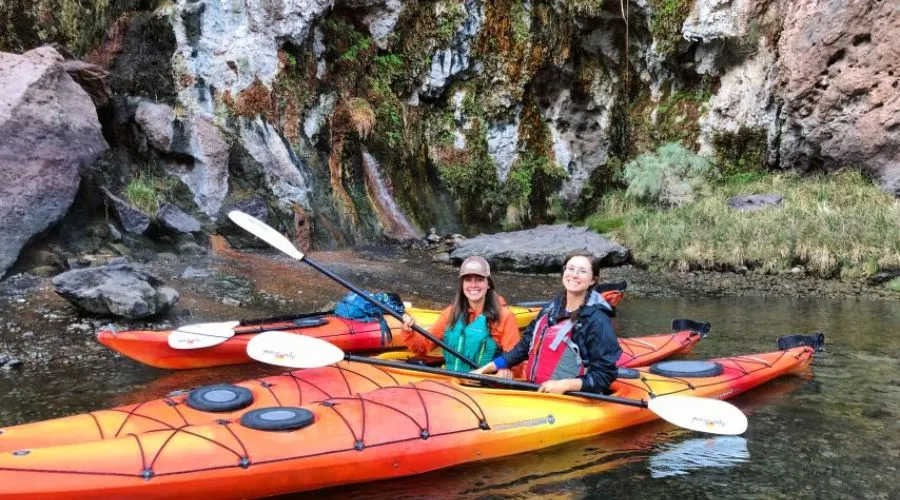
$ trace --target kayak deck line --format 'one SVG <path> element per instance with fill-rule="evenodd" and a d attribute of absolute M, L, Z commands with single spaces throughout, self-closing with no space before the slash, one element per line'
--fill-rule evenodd
<path fill-rule="evenodd" d="M 253 402 L 251 406 L 230 412 L 212 413 L 191 407 L 188 403 L 191 391 L 183 391 L 160 399 L 77 415 L 10 427 L 0 437 L 0 452 L 29 447 L 38 447 L 114 438 L 131 433 L 138 434 L 151 431 L 175 429 L 185 425 L 197 425 L 216 420 L 235 420 L 245 411 L 259 407 L 304 405 L 334 397 L 345 396 L 428 378 L 445 380 L 444 376 L 429 375 L 401 369 L 358 364 L 338 363 L 327 367 L 289 371 L 283 374 L 236 383 L 232 387 L 250 391 Z M 635 351 L 637 356 L 630 357 L 623 355 L 617 364 L 624 367 L 632 367 L 663 359 L 690 350 L 701 338 L 688 331 L 644 337 L 649 343 L 659 346 L 656 351 L 645 350 Z"/>

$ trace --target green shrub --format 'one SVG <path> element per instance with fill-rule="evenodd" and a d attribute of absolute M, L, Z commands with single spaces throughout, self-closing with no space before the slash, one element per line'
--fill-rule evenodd
<path fill-rule="evenodd" d="M 678 143 L 669 143 L 662 146 L 652 153 L 646 153 L 627 163 L 624 170 L 623 177 L 628 186 L 626 194 L 632 198 L 674 206 L 680 206 L 693 200 L 695 191 L 703 184 L 712 167 L 708 160 L 691 152 Z"/>
<path fill-rule="evenodd" d="M 900 292 L 900 277 L 897 277 L 888 282 L 885 286 L 889 289 L 896 292 Z"/>
<path fill-rule="evenodd" d="M 146 176 L 140 174 L 126 186 L 124 194 L 126 199 L 132 206 L 145 213 L 152 215 L 157 212 L 161 204 L 161 197 L 152 179 Z"/>

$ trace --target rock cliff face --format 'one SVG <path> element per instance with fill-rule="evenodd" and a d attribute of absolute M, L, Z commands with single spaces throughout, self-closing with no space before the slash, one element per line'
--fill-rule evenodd
<path fill-rule="evenodd" d="M 900 197 L 900 39 L 896 36 L 900 29 L 900 4 L 890 1 L 824 2 L 807 0 L 793 3 L 785 11 L 784 29 L 778 44 L 778 95 L 783 102 L 780 153 L 780 167 L 831 168 L 849 165 L 863 166 L 873 171 L 882 181 L 885 187 Z"/>
<path fill-rule="evenodd" d="M 13 15 L 0 8 L 9 29 L 0 39 L 0 49 L 15 50 L 42 42 L 61 41 L 110 71 L 111 101 L 126 111 L 104 122 L 109 136 L 134 135 L 134 153 L 122 170 L 136 171 L 145 163 L 180 182 L 189 195 L 180 199 L 180 209 L 199 217 L 209 229 L 227 207 L 253 200 L 268 206 L 277 226 L 321 246 L 419 235 L 419 228 L 436 227 L 442 232 L 531 226 L 552 220 L 551 208 L 582 215 L 614 178 L 616 166 L 642 152 L 675 140 L 710 157 L 735 155 L 727 146 L 751 141 L 756 163 L 774 168 L 813 170 L 855 166 L 871 170 L 887 189 L 900 196 L 900 40 L 900 5 L 891 1 L 825 2 L 813 0 L 635 0 L 628 2 L 497 0 L 322 0 L 243 2 L 179 0 L 132 13 L 116 2 L 96 13 L 110 25 L 101 44 L 94 24 L 72 31 L 88 18 L 52 19 L 65 30 L 16 29 L 15 19 L 34 20 L 52 10 L 53 0 Z M 78 180 L 75 166 L 89 164 L 102 148 L 96 126 L 85 123 L 92 113 L 66 113 L 78 122 L 65 138 L 80 149 L 49 182 L 59 184 L 52 207 L 6 244 L 12 256 L 29 236 L 51 224 L 71 201 Z M 22 139 L 4 141 L 9 157 L 32 154 Z M 46 77 L 56 87 L 72 87 L 71 79 Z M 4 86 L 14 86 L 8 70 L 0 74 Z M 66 74 L 47 62 L 46 75 Z M 92 91 L 101 107 L 108 97 Z"/>
<path fill-rule="evenodd" d="M 108 147 L 102 135 L 97 113 L 91 98 L 66 72 L 61 55 L 49 46 L 18 55 L 0 53 L 0 160 L 0 272 L 0 277 L 5 274 L 29 239 L 45 230 L 64 216 L 75 198 L 82 170 L 91 165 Z"/>

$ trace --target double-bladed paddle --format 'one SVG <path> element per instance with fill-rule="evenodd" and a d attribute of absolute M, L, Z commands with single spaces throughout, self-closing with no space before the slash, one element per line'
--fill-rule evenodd
<path fill-rule="evenodd" d="M 346 354 L 341 349 L 321 339 L 278 331 L 263 332 L 252 339 L 247 346 L 247 354 L 255 360 L 269 364 L 291 368 L 312 368 L 330 365 L 343 360 L 410 371 L 442 375 L 449 377 L 477 381 L 517 390 L 534 391 L 540 388 L 538 384 L 485 375 L 461 372 Z M 578 391 L 565 394 L 570 396 L 648 409 L 666 421 L 683 428 L 712 434 L 735 435 L 743 433 L 747 427 L 747 418 L 737 407 L 724 401 L 706 398 L 671 395 L 655 397 L 647 401 Z"/>
<path fill-rule="evenodd" d="M 298 250 L 289 240 L 276 230 L 253 216 L 237 210 L 228 212 L 228 217 L 237 225 L 289 256 L 306 263 L 318 271 L 355 293 L 394 318 L 403 321 L 402 316 L 391 308 L 375 299 L 368 294 L 324 268 Z M 422 335 L 449 353 L 455 356 L 472 368 L 478 367 L 475 363 L 445 343 L 417 325 L 413 325 L 413 330 Z"/>

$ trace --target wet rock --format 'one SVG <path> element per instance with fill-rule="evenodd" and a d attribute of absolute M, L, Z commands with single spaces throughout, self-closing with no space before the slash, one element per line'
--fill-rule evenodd
<path fill-rule="evenodd" d="M 725 203 L 730 207 L 742 211 L 758 211 L 768 207 L 776 206 L 781 204 L 783 200 L 783 196 L 778 194 L 765 194 L 763 195 L 743 195 L 730 198 Z"/>
<path fill-rule="evenodd" d="M 158 210 L 155 216 L 157 221 L 162 227 L 166 228 L 175 233 L 189 233 L 201 231 L 201 226 L 199 222 L 176 206 L 167 202 Z"/>
<path fill-rule="evenodd" d="M 102 191 L 104 195 L 111 203 L 114 212 L 125 231 L 134 234 L 144 234 L 149 227 L 151 221 L 150 216 L 132 206 L 124 200 L 116 196 L 111 192 L 104 188 Z"/>
<path fill-rule="evenodd" d="M 424 237 L 424 240 L 429 243 L 435 244 L 441 241 L 441 237 L 436 233 L 436 229 L 433 227 L 429 229 L 429 233 Z"/>
<path fill-rule="evenodd" d="M 498 269 L 545 272 L 560 271 L 565 254 L 575 250 L 588 250 L 598 258 L 603 266 L 616 266 L 626 263 L 631 257 L 630 250 L 584 227 L 577 227 L 565 224 L 539 226 L 533 229 L 489 235 L 481 235 L 460 242 L 451 253 L 451 259 L 457 264 L 471 255 L 479 255 L 485 258 Z"/>
<path fill-rule="evenodd" d="M 200 269 L 192 266 L 188 266 L 181 274 L 181 278 L 187 279 L 191 279 L 204 278 L 209 277 L 212 273 L 209 271 L 204 269 Z"/>
<path fill-rule="evenodd" d="M 900 270 L 888 270 L 886 271 L 881 271 L 872 276 L 867 279 L 867 283 L 873 286 L 882 284 L 892 280 L 895 278 L 900 277 Z"/>
<path fill-rule="evenodd" d="M 131 319 L 143 318 L 167 312 L 175 303 L 179 297 L 176 291 L 166 286 L 158 279 L 127 264 L 116 265 L 70 271 L 54 277 L 52 281 L 57 292 L 77 307 L 92 314 L 120 316 Z"/>
<path fill-rule="evenodd" d="M 237 307 L 241 305 L 241 303 L 239 300 L 229 297 L 224 297 L 221 302 L 226 305 L 231 306 Z"/>
<path fill-rule="evenodd" d="M 221 217 L 217 226 L 216 231 L 226 239 L 230 246 L 237 249 L 256 248 L 269 248 L 267 244 L 236 225 L 226 217 Z M 264 200 L 259 197 L 254 197 L 236 203 L 227 210 L 233 209 L 242 211 L 264 222 L 271 224 L 268 215 L 268 208 Z"/>
<path fill-rule="evenodd" d="M 0 353 L 0 370 L 7 371 L 21 367 L 22 363 L 20 360 L 8 354 L 4 354 Z"/>
<path fill-rule="evenodd" d="M 65 71 L 62 55 L 50 47 L 42 47 L 19 55 L 0 52 L 0 111 L 0 169 L 0 240 L 0 277 L 16 261 L 24 244 L 35 235 L 45 230 L 64 216 L 75 198 L 82 170 L 93 164 L 108 147 L 103 137 L 96 110 L 89 96 Z"/>
<path fill-rule="evenodd" d="M 436 254 L 432 255 L 432 261 L 438 263 L 452 264 L 452 260 L 449 252 L 441 252 Z"/>

